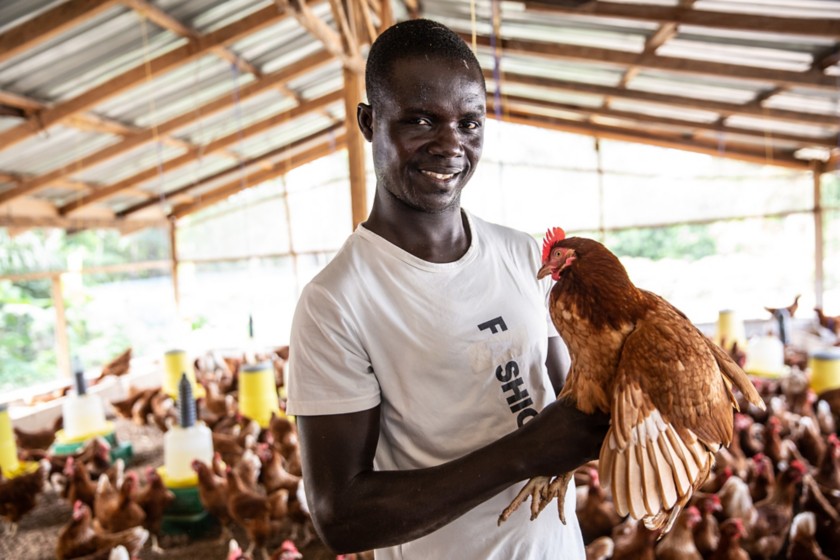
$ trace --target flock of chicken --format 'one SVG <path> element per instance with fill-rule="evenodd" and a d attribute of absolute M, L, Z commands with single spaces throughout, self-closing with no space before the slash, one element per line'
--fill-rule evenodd
<path fill-rule="evenodd" d="M 215 456 L 211 466 L 197 461 L 192 464 L 198 476 L 198 493 L 204 507 L 222 526 L 221 542 L 230 540 L 228 559 L 235 560 L 249 558 L 256 549 L 263 558 L 289 560 L 302 557 L 296 546 L 303 547 L 315 537 L 302 496 L 300 462 L 295 426 L 284 415 L 273 415 L 268 428 L 262 430 L 258 423 L 239 414 L 236 400 L 240 359 L 216 359 L 209 355 L 196 360 L 196 379 L 205 389 L 206 397 L 198 400 L 197 414 L 212 431 Z M 152 551 L 161 552 L 158 542 L 166 509 L 175 498 L 154 468 L 147 468 L 143 474 L 145 483 L 141 485 L 138 471 L 126 470 L 122 458 L 112 462 L 109 443 L 104 438 L 92 438 L 74 455 L 60 456 L 49 453 L 60 421 L 49 429 L 33 433 L 14 428 L 21 460 L 41 462 L 36 472 L 6 480 L 0 478 L 0 514 L 10 523 L 12 535 L 20 518 L 33 509 L 40 491 L 52 488 L 73 507 L 71 518 L 59 533 L 55 554 L 59 560 L 81 558 L 135 557 L 151 537 Z M 131 387 L 128 398 L 110 403 L 117 416 L 129 419 L 140 425 L 154 425 L 165 431 L 178 420 L 174 400 L 159 388 L 139 389 Z M 273 356 L 278 387 L 282 382 L 282 369 L 289 350 L 281 347 Z M 241 527 L 248 540 L 248 548 L 244 553 L 232 538 L 233 525 Z M 279 535 L 285 536 L 270 557 L 265 547 Z"/>
<path fill-rule="evenodd" d="M 797 359 L 789 375 L 777 380 L 753 379 L 767 407 L 764 411 L 743 402 L 735 420 L 735 436 L 730 447 L 719 450 L 712 475 L 681 514 L 673 529 L 665 537 L 628 517 L 624 520 L 617 514 L 607 488 L 601 487 L 595 463 L 581 467 L 575 474 L 578 489 L 577 512 L 589 559 L 774 560 L 840 559 L 840 445 L 836 424 L 840 417 L 840 398 L 817 400 Z M 220 542 L 229 541 L 229 560 L 257 557 L 288 560 L 302 557 L 296 548 L 306 546 L 315 536 L 302 494 L 300 458 L 295 427 L 284 415 L 273 415 L 268 429 L 239 414 L 237 405 L 238 371 L 244 360 L 206 356 L 196 360 L 196 378 L 207 394 L 198 401 L 198 415 L 212 431 L 215 456 L 211 465 L 194 462 L 202 505 L 221 525 Z M 6 480 L 0 471 L 0 515 L 11 525 L 10 534 L 14 534 L 19 520 L 36 506 L 38 493 L 52 487 L 73 507 L 71 518 L 58 535 L 56 554 L 57 559 L 134 558 L 149 539 L 156 553 L 165 511 L 174 498 L 154 468 L 145 469 L 142 478 L 136 470 L 126 470 L 122 460 L 111 461 L 110 446 L 103 438 L 93 438 L 72 456 L 58 456 L 48 452 L 61 423 L 35 434 L 14 429 L 21 460 L 40 462 L 36 472 Z M 165 431 L 178 420 L 174 400 L 158 388 L 131 389 L 128 398 L 110 403 L 118 416 L 142 425 L 154 425 Z M 274 361 L 277 387 L 282 386 L 282 371 L 289 352 L 285 346 L 269 357 Z M 234 525 L 240 527 L 249 541 L 245 553 L 231 537 Z M 820 317 L 820 325 L 834 331 L 835 325 Z M 267 545 L 277 546 L 278 534 L 282 541 L 269 557 Z"/>

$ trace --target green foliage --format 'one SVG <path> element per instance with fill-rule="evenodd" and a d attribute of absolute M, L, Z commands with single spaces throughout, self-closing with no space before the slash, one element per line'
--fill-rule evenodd
<path fill-rule="evenodd" d="M 163 229 L 148 229 L 123 237 L 115 230 L 88 230 L 71 234 L 55 229 L 31 230 L 14 237 L 9 236 L 7 230 L 0 228 L 0 271 L 5 274 L 50 271 L 61 271 L 80 266 L 88 267 L 165 259 L 169 258 L 168 234 Z M 21 282 L 0 281 L 0 391 L 53 379 L 57 372 L 55 348 L 55 315 L 49 279 Z M 67 296 L 65 302 L 68 341 L 72 352 L 80 357 L 85 364 L 101 363 L 131 345 L 126 336 L 118 332 L 102 332 L 91 325 L 85 308 L 91 299 L 84 290 Z M 123 279 L 125 274 L 91 274 L 84 277 L 84 287 L 90 287 Z M 159 269 L 131 273 L 136 278 L 167 274 Z"/>
<path fill-rule="evenodd" d="M 6 281 L 0 281 L 0 324 L 3 334 L 0 338 L 0 390 L 32 384 L 52 378 L 56 370 L 56 361 L 53 349 L 53 317 L 50 300 L 32 297 L 21 287 Z"/>
<path fill-rule="evenodd" d="M 705 225 L 681 225 L 677 226 L 654 228 L 641 228 L 614 232 L 607 235 L 606 244 L 617 256 L 642 257 L 658 260 L 668 258 L 696 260 L 716 253 L 716 242 Z"/>

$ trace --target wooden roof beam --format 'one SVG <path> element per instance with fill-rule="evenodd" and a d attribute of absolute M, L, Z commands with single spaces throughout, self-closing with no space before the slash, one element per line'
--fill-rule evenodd
<path fill-rule="evenodd" d="M 526 10 L 537 12 L 606 17 L 664 23 L 763 33 L 789 34 L 820 37 L 840 38 L 840 18 L 798 18 L 722 12 L 692 9 L 688 7 L 674 7 L 606 2 L 606 1 L 591 2 L 584 6 L 576 8 L 547 0 L 525 0 Z"/>
<path fill-rule="evenodd" d="M 265 170 L 274 169 L 278 164 L 275 160 L 328 138 L 333 135 L 340 132 L 342 128 L 341 124 L 337 123 L 325 129 L 293 142 L 275 149 L 256 157 L 225 169 L 196 181 L 163 193 L 164 198 L 182 196 L 191 191 L 229 176 L 240 175 L 243 171 L 259 165 Z M 133 205 L 117 212 L 117 216 L 125 217 L 155 204 L 159 204 L 159 197 L 154 198 Z"/>
<path fill-rule="evenodd" d="M 117 4 L 117 0 L 68 0 L 0 34 L 0 63 L 10 59 L 37 46 L 79 24 L 92 18 Z"/>
<path fill-rule="evenodd" d="M 178 20 L 159 7 L 146 0 L 122 0 L 122 2 L 140 15 L 147 18 L 160 27 L 167 29 L 180 36 L 192 39 L 197 39 L 201 36 L 199 32 Z M 261 71 L 251 63 L 244 59 L 228 48 L 223 46 L 218 46 L 211 49 L 213 53 L 237 68 L 242 72 L 249 73 L 258 77 L 262 75 Z"/>
<path fill-rule="evenodd" d="M 19 143 L 35 135 L 43 128 L 48 128 L 80 112 L 85 111 L 144 82 L 198 58 L 214 48 L 225 45 L 280 21 L 288 15 L 273 4 L 268 6 L 212 32 L 194 39 L 189 39 L 187 44 L 167 52 L 137 66 L 75 97 L 59 103 L 41 112 L 38 126 L 25 122 L 0 132 L 0 150 Z"/>
<path fill-rule="evenodd" d="M 502 121 L 533 126 L 538 126 L 553 130 L 596 137 L 606 139 L 640 143 L 661 147 L 695 152 L 764 165 L 771 165 L 802 170 L 810 169 L 809 163 L 795 158 L 789 154 L 783 154 L 769 159 L 765 150 L 752 150 L 730 145 L 722 152 L 716 142 L 704 142 L 697 140 L 688 140 L 675 136 L 660 135 L 632 129 L 544 116 L 538 116 L 520 111 L 508 110 L 502 112 Z M 488 115 L 495 118 L 493 111 L 488 111 Z"/>
<path fill-rule="evenodd" d="M 0 227 L 19 228 L 59 228 L 67 230 L 94 229 L 107 229 L 111 228 L 123 230 L 127 228 L 137 229 L 149 227 L 162 227 L 169 223 L 165 220 L 149 220 L 133 219 L 129 220 L 116 218 L 79 218 L 55 216 L 13 216 L 0 214 Z"/>
<path fill-rule="evenodd" d="M 503 52 L 525 56 L 540 57 L 553 60 L 581 60 L 619 66 L 636 66 L 675 73 L 767 83 L 786 86 L 832 90 L 836 90 L 836 78 L 814 70 L 799 72 L 671 57 L 657 56 L 640 59 L 638 53 L 610 49 L 553 43 L 520 39 L 502 39 L 497 42 Z M 488 49 L 491 45 L 491 39 L 487 36 L 477 36 L 477 44 Z M 467 35 L 461 34 L 465 41 L 471 40 Z"/>
<path fill-rule="evenodd" d="M 532 86 L 553 90 L 566 91 L 655 103 L 671 106 L 721 113 L 745 115 L 801 124 L 805 123 L 821 126 L 831 126 L 837 121 L 835 116 L 808 112 L 766 108 L 747 104 L 730 103 L 670 94 L 662 94 L 638 90 L 620 89 L 613 87 L 506 72 L 504 76 L 504 83 Z M 492 72 L 485 69 L 485 77 L 488 81 L 492 80 Z"/>
<path fill-rule="evenodd" d="M 668 22 L 660 24 L 657 30 L 646 39 L 642 52 L 639 54 L 639 58 L 649 58 L 655 56 L 657 49 L 675 36 L 676 36 L 678 25 Z M 626 88 L 629 83 L 639 74 L 641 68 L 638 64 L 634 64 L 625 70 L 617 86 L 622 89 Z M 681 0 L 681 5 L 686 6 L 691 6 L 696 0 Z M 605 108 L 609 107 L 611 99 L 606 96 L 601 104 Z"/>
<path fill-rule="evenodd" d="M 357 73 L 364 73 L 364 61 L 358 52 L 348 52 L 343 44 L 343 37 L 334 30 L 311 11 L 305 0 L 276 0 L 277 3 L 293 14 L 301 26 L 321 42 L 326 50 L 342 61 L 343 66 Z"/>
<path fill-rule="evenodd" d="M 137 128 L 109 118 L 97 115 L 80 113 L 69 118 L 65 124 L 80 129 L 125 136 L 137 131 Z M 21 117 L 28 119 L 37 127 L 41 111 L 48 109 L 49 105 L 40 101 L 27 96 L 7 91 L 0 91 L 0 105 L 10 106 L 18 109 L 22 112 Z"/>
<path fill-rule="evenodd" d="M 756 138 L 765 141 L 769 138 L 775 140 L 808 145 L 834 147 L 838 146 L 838 137 L 815 137 L 777 132 L 768 133 L 763 130 L 741 127 L 724 126 L 718 123 L 699 122 L 647 114 L 634 111 L 626 111 L 603 107 L 599 108 L 541 100 L 507 94 L 504 99 L 511 105 L 525 105 L 537 108 L 560 111 L 578 113 L 585 117 L 590 115 L 606 117 L 632 121 L 684 128 L 691 130 L 703 130 L 730 135 L 737 135 Z"/>
<path fill-rule="evenodd" d="M 276 165 L 272 170 L 262 170 L 250 174 L 242 180 L 235 180 L 204 194 L 194 202 L 178 206 L 170 213 L 169 217 L 178 219 L 220 202 L 242 190 L 252 187 L 269 180 L 283 175 L 298 167 L 310 162 L 316 160 L 344 147 L 345 139 L 343 134 L 332 140 L 326 141 L 292 156 L 281 165 Z"/>
<path fill-rule="evenodd" d="M 101 188 L 66 204 L 59 209 L 60 215 L 65 215 L 90 204 L 109 197 L 126 188 L 133 187 L 153 178 L 160 174 L 172 171 L 195 161 L 198 155 L 206 156 L 232 146 L 241 140 L 270 129 L 313 111 L 319 110 L 331 103 L 342 100 L 342 91 L 336 91 L 308 101 L 298 106 L 248 126 L 240 131 L 235 131 L 194 150 L 189 151 L 166 162 L 159 166 L 152 166 L 118 182 Z"/>
<path fill-rule="evenodd" d="M 218 97 L 191 111 L 177 116 L 157 125 L 156 129 L 148 128 L 126 137 L 121 141 L 106 147 L 94 153 L 71 162 L 62 167 L 33 178 L 26 179 L 17 188 L 0 193 L 0 204 L 11 199 L 28 194 L 83 170 L 105 162 L 130 150 L 155 140 L 157 132 L 157 137 L 164 136 L 176 130 L 233 106 L 237 100 L 229 92 Z M 332 56 L 321 50 L 278 71 L 264 76 L 240 88 L 238 98 L 242 101 L 275 86 L 292 80 L 315 68 L 322 66 L 332 60 Z"/>

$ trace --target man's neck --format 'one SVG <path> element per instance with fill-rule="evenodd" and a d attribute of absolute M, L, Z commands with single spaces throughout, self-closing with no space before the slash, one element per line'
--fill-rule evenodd
<path fill-rule="evenodd" d="M 430 213 L 412 208 L 397 200 L 383 201 L 377 194 L 369 218 L 363 223 L 364 227 L 407 252 L 425 261 L 437 263 L 455 262 L 465 254 L 470 245 L 471 235 L 468 221 L 458 204 L 439 213 Z"/>

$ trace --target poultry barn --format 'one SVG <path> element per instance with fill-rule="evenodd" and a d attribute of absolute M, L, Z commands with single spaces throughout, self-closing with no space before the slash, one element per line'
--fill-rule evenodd
<path fill-rule="evenodd" d="M 459 201 L 470 214 L 533 236 L 534 252 L 562 226 L 560 244 L 579 237 L 596 240 L 613 253 L 635 286 L 664 298 L 721 366 L 721 386 L 732 393 L 732 429 L 703 473 L 692 472 L 688 446 L 683 467 L 670 462 L 679 499 L 665 528 L 648 523 L 653 506 L 636 502 L 631 487 L 653 485 L 649 476 L 617 481 L 600 459 L 574 468 L 576 511 L 587 559 L 840 559 L 840 0 L 2 0 L 0 9 L 0 559 L 373 559 L 373 549 L 340 554 L 323 541 L 310 513 L 294 408 L 287 408 L 292 318 L 305 287 L 342 251 L 348 237 L 370 218 L 380 175 L 357 119 L 357 106 L 368 102 L 364 71 L 372 43 L 396 23 L 428 18 L 451 28 L 476 56 L 487 88 L 481 161 Z M 506 412 L 532 411 L 524 399 L 501 393 Z M 678 471 L 700 482 L 685 491 Z M 436 302 L 427 309 L 442 313 L 452 302 Z M 575 347 L 555 320 L 576 364 Z M 552 506 L 543 516 L 562 526 Z M 669 490 L 659 483 L 662 508 Z"/>

